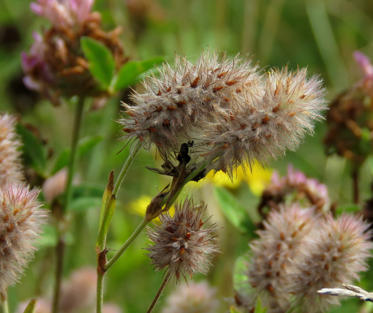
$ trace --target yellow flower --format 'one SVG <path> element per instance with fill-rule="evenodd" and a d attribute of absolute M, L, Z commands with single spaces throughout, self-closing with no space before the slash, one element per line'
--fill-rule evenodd
<path fill-rule="evenodd" d="M 146 195 L 142 195 L 137 199 L 131 202 L 129 207 L 131 212 L 138 215 L 143 216 L 145 216 L 147 207 L 150 203 L 152 199 L 150 196 Z M 169 211 L 170 215 L 173 216 L 174 212 L 174 207 L 172 206 Z M 155 221 L 159 222 L 159 221 L 158 217 Z"/>
<path fill-rule="evenodd" d="M 245 165 L 246 169 L 246 174 L 245 179 L 250 189 L 254 195 L 259 196 L 261 195 L 263 191 L 270 181 L 272 174 L 272 169 L 263 167 L 263 166 L 256 161 L 251 164 L 251 169 L 250 171 L 250 166 L 247 164 Z"/>

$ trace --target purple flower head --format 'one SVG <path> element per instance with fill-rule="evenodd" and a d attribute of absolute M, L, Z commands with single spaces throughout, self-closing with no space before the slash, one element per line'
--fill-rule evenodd
<path fill-rule="evenodd" d="M 263 193 L 261 202 L 258 208 L 261 213 L 264 207 L 274 208 L 278 208 L 280 204 L 287 203 L 288 199 L 291 202 L 302 202 L 306 201 L 305 205 L 307 206 L 311 205 L 318 211 L 327 210 L 330 201 L 326 185 L 322 184 L 315 179 L 306 177 L 304 173 L 296 170 L 290 165 L 288 167 L 288 172 L 286 176 L 282 177 L 276 172 L 273 173 L 270 184 L 266 188 Z"/>
<path fill-rule="evenodd" d="M 373 65 L 372 65 L 370 60 L 367 56 L 362 53 L 358 51 L 355 51 L 354 53 L 354 57 L 356 62 L 360 67 L 364 75 L 365 79 L 369 79 L 372 80 L 373 78 Z"/>
<path fill-rule="evenodd" d="M 37 2 L 33 2 L 30 6 L 32 11 L 36 14 L 42 16 L 46 18 L 56 27 L 69 27 L 82 24 L 89 18 L 90 12 L 93 4 L 93 0 L 60 0 L 62 1 L 54 0 L 37 0 Z"/>

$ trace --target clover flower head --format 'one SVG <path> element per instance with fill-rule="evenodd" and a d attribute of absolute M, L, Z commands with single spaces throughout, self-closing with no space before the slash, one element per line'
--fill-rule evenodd
<path fill-rule="evenodd" d="M 71 27 L 77 24 L 82 24 L 89 18 L 91 9 L 93 4 L 93 0 L 61 0 L 63 1 L 55 0 L 37 0 L 36 2 L 32 2 L 30 6 L 32 11 L 36 14 L 44 17 L 48 19 L 54 26 L 59 27 Z"/>
<path fill-rule="evenodd" d="M 8 286 L 15 284 L 22 273 L 24 268 L 31 257 L 35 249 L 34 245 L 35 241 L 39 236 L 41 232 L 41 227 L 45 220 L 46 214 L 40 209 L 40 205 L 37 198 L 39 192 L 36 190 L 29 190 L 29 188 L 22 185 L 9 184 L 4 187 L 0 187 L 0 218 L 2 222 L 0 228 L 0 269 L 1 273 L 0 278 L 0 294 L 4 295 Z"/>
<path fill-rule="evenodd" d="M 287 149 L 294 150 L 306 133 L 312 133 L 314 120 L 321 119 L 321 112 L 325 109 L 324 92 L 320 80 L 316 77 L 307 78 L 307 74 L 305 69 L 292 72 L 285 69 L 279 71 L 273 70 L 263 77 L 262 85 L 258 84 L 260 92 L 253 92 L 250 85 L 243 89 L 241 94 L 237 96 L 236 102 L 240 104 L 231 106 L 230 110 L 222 113 L 217 121 L 205 130 L 206 137 L 202 145 L 211 156 L 217 156 L 217 162 L 211 165 L 216 168 L 229 172 L 244 161 L 251 162 L 256 158 L 259 162 L 264 163 L 271 158 L 276 158 L 284 154 Z"/>
<path fill-rule="evenodd" d="M 144 93 L 135 93 L 132 99 L 135 105 L 124 104 L 125 111 L 128 116 L 120 121 L 128 138 L 136 138 L 145 142 L 148 146 L 153 142 L 161 151 L 168 151 L 179 147 L 181 142 L 188 140 L 201 131 L 201 126 L 207 121 L 215 119 L 218 112 L 228 110 L 230 106 L 234 105 L 236 95 L 242 92 L 244 88 L 255 84 L 258 80 L 257 68 L 237 57 L 232 59 L 226 57 L 219 59 L 216 53 L 205 52 L 194 65 L 185 58 L 177 57 L 174 66 L 166 64 L 161 68 L 159 77 L 153 76 L 147 79 L 143 85 Z"/>
<path fill-rule="evenodd" d="M 175 206 L 175 214 L 171 217 L 168 212 L 159 216 L 161 224 L 148 229 L 148 236 L 153 244 L 148 248 L 150 257 L 155 268 L 159 270 L 165 268 L 178 279 L 183 275 L 184 279 L 187 275 L 191 275 L 195 273 L 207 273 L 210 263 L 211 257 L 217 253 L 215 225 L 207 225 L 207 220 L 203 216 L 207 207 L 202 204 L 195 206 L 191 200 L 186 200 L 180 205 Z"/>
<path fill-rule="evenodd" d="M 286 289 L 289 283 L 288 272 L 297 256 L 298 251 L 302 245 L 305 237 L 309 234 L 315 222 L 315 218 L 311 209 L 302 209 L 296 203 L 288 207 L 284 207 L 279 211 L 271 211 L 267 219 L 264 223 L 264 229 L 258 232 L 259 238 L 253 241 L 250 246 L 252 254 L 248 269 L 248 279 L 249 283 L 254 289 L 252 302 L 255 304 L 255 298 L 259 295 L 264 305 L 269 308 L 269 312 L 284 312 L 290 307 L 289 295 Z"/>
<path fill-rule="evenodd" d="M 354 280 L 358 278 L 358 273 L 367 269 L 366 261 L 370 254 L 369 252 L 373 246 L 369 239 L 368 224 L 363 222 L 361 218 L 345 214 L 335 220 L 331 215 L 325 217 L 323 221 L 319 223 L 319 227 L 315 228 L 306 239 L 301 249 L 301 254 L 295 261 L 289 276 L 291 283 L 288 290 L 295 295 L 299 300 L 305 312 L 311 313 L 318 312 L 324 312 L 332 304 L 339 304 L 338 298 L 331 296 L 321 296 L 316 293 L 320 288 L 329 288 L 343 284 L 349 284 Z"/>
<path fill-rule="evenodd" d="M 197 313 L 201 312 L 206 313 L 215 313 L 218 309 L 219 303 L 216 296 L 216 290 L 209 286 L 207 282 L 190 282 L 179 285 L 177 289 L 168 297 L 167 302 L 165 307 L 162 311 L 162 313 Z"/>

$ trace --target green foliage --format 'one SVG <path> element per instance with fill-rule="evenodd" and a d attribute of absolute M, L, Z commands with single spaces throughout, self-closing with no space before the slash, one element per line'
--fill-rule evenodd
<path fill-rule="evenodd" d="M 31 299 L 26 307 L 24 311 L 24 313 L 34 313 L 36 302 L 36 300 L 35 299 Z"/>
<path fill-rule="evenodd" d="M 267 309 L 264 307 L 262 305 L 260 298 L 258 298 L 256 304 L 254 313 L 266 313 Z"/>
<path fill-rule="evenodd" d="M 99 42 L 91 38 L 87 37 L 83 37 L 81 40 L 81 46 L 84 53 L 89 62 L 90 71 L 92 75 L 100 84 L 103 89 L 108 89 L 114 75 L 115 69 L 115 61 L 111 52 L 106 46 Z"/>
<path fill-rule="evenodd" d="M 80 139 L 77 150 L 78 159 L 85 155 L 92 151 L 92 150 L 98 143 L 102 141 L 102 137 L 100 136 L 92 136 Z M 56 160 L 53 168 L 51 172 L 52 175 L 68 165 L 70 157 L 70 153 L 71 153 L 70 149 L 64 149 L 59 155 Z"/>
<path fill-rule="evenodd" d="M 240 231 L 245 234 L 252 238 L 254 236 L 255 226 L 249 217 L 246 211 L 232 195 L 229 191 L 224 188 L 220 187 L 215 187 L 214 192 L 215 196 L 224 215 L 230 222 L 234 226 Z"/>
<path fill-rule="evenodd" d="M 43 144 L 32 132 L 22 125 L 18 123 L 17 128 L 17 132 L 20 136 L 23 144 L 22 148 L 23 150 L 23 156 L 26 162 L 30 162 L 30 164 L 35 171 L 41 176 L 45 176 L 46 167 L 47 163 L 47 153 L 45 148 Z"/>
<path fill-rule="evenodd" d="M 141 79 L 141 75 L 150 70 L 164 61 L 164 57 L 156 57 L 143 61 L 130 61 L 123 65 L 114 79 L 112 84 L 114 91 L 118 91 L 126 88 L 131 85 L 133 85 Z"/>

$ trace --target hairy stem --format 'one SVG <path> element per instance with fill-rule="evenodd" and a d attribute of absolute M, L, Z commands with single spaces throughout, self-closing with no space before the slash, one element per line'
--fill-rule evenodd
<path fill-rule="evenodd" d="M 171 273 L 169 272 L 167 272 L 166 276 L 165 276 L 163 281 L 156 295 L 147 311 L 147 313 L 151 313 L 157 302 L 158 302 L 159 298 L 168 282 L 171 276 Z"/>
<path fill-rule="evenodd" d="M 74 124 L 73 128 L 72 137 L 70 157 L 68 168 L 68 176 L 65 188 L 65 202 L 61 212 L 57 215 L 57 227 L 61 229 L 60 225 L 63 221 L 64 213 L 67 211 L 71 201 L 72 195 L 72 183 L 75 170 L 76 161 L 77 157 L 77 148 L 83 116 L 84 104 L 84 97 L 80 97 L 75 109 Z M 64 236 L 64 230 L 60 229 L 58 231 L 58 239 L 56 249 L 56 259 L 55 278 L 55 282 L 53 294 L 52 307 L 52 313 L 58 313 L 59 309 L 59 304 L 61 284 L 62 280 L 63 269 L 64 253 L 65 249 Z"/>

